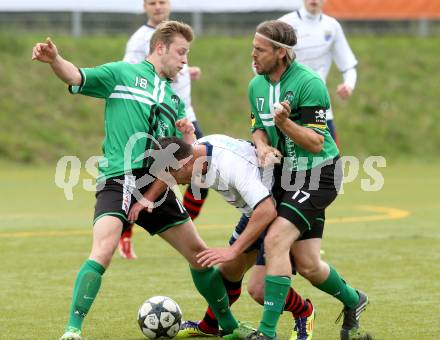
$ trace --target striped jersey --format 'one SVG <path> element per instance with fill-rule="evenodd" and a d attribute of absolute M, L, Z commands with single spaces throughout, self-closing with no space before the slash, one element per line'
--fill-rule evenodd
<path fill-rule="evenodd" d="M 142 62 L 149 53 L 151 37 L 155 31 L 154 27 L 145 24 L 138 29 L 130 38 L 127 44 L 125 54 L 123 60 L 124 61 L 135 64 Z M 182 70 L 178 74 L 175 81 L 173 81 L 171 85 L 173 89 L 185 104 L 185 109 L 187 117 L 192 121 L 196 121 L 195 113 L 191 103 L 191 80 L 188 66 L 185 64 Z"/>
<path fill-rule="evenodd" d="M 320 77 L 309 68 L 294 61 L 285 71 L 278 82 L 272 83 L 266 75 L 257 75 L 251 80 L 248 90 L 248 95 L 251 108 L 252 132 L 258 129 L 265 131 L 268 137 L 270 145 L 280 150 L 284 158 L 284 163 L 288 165 L 290 170 L 295 171 L 307 170 L 315 167 L 327 160 L 332 159 L 338 155 L 339 151 L 329 132 L 326 122 L 326 112 L 330 106 L 329 96 L 325 85 Z M 324 144 L 322 150 L 316 154 L 309 152 L 298 145 L 276 127 L 273 117 L 274 112 L 273 103 L 288 101 L 291 109 L 290 119 L 301 126 L 310 128 L 324 137 Z"/>
<path fill-rule="evenodd" d="M 230 204 L 237 208 L 242 213 L 249 217 L 258 204 L 271 195 L 270 190 L 272 183 L 269 179 L 265 184 L 262 180 L 262 174 L 259 167 L 255 149 L 250 142 L 233 138 L 223 135 L 209 135 L 198 140 L 198 143 L 202 143 L 212 145 L 212 153 L 210 156 L 208 172 L 204 176 L 204 183 L 210 188 L 216 191 Z"/>
<path fill-rule="evenodd" d="M 152 64 L 144 60 L 139 64 L 131 64 L 124 62 L 117 62 L 106 64 L 92 68 L 81 68 L 82 82 L 81 86 L 70 86 L 69 91 L 74 94 L 79 93 L 93 97 L 105 99 L 104 123 L 105 121 L 104 138 L 102 147 L 103 157 L 98 166 L 99 172 L 98 181 L 121 175 L 132 170 L 147 167 L 146 151 L 152 149 L 156 138 L 166 136 L 182 136 L 175 126 L 177 120 L 185 117 L 184 105 L 171 88 L 169 80 L 162 78 L 156 73 Z"/>

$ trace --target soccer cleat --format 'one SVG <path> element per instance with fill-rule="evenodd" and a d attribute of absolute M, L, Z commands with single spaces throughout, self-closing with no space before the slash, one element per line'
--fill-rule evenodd
<path fill-rule="evenodd" d="M 60 340 L 82 340 L 81 333 L 82 332 L 78 329 L 73 327 L 68 327 L 63 335 L 64 336 L 61 336 Z"/>
<path fill-rule="evenodd" d="M 185 321 L 181 324 L 179 332 L 177 333 L 176 338 L 181 338 L 202 337 L 211 337 L 219 335 L 217 334 L 211 334 L 203 332 L 199 327 L 199 322 L 191 321 Z"/>
<path fill-rule="evenodd" d="M 256 329 L 244 323 L 240 322 L 239 323 L 239 327 L 233 330 L 233 332 L 222 336 L 222 339 L 229 340 L 244 340 L 246 339 L 254 333 L 258 333 Z M 260 339 L 263 340 L 263 339 L 264 338 Z"/>
<path fill-rule="evenodd" d="M 123 233 L 119 241 L 118 249 L 121 257 L 128 260 L 132 259 L 136 259 L 137 257 L 134 251 L 132 240 L 132 236 L 125 233 Z"/>
<path fill-rule="evenodd" d="M 343 310 L 336 321 L 337 323 L 343 314 L 343 324 L 340 333 L 340 340 L 370 340 L 373 338 L 367 333 L 360 330 L 359 323 L 360 315 L 366 308 L 369 302 L 366 294 L 360 291 L 357 291 L 359 296 L 359 302 L 356 307 L 351 309 L 346 307 L 345 306 Z"/>
<path fill-rule="evenodd" d="M 316 315 L 315 311 L 311 302 L 308 298 L 307 302 L 312 305 L 312 311 L 309 316 L 297 317 L 295 319 L 295 326 L 290 338 L 290 340 L 311 340 L 313 335 L 314 322 Z"/>
<path fill-rule="evenodd" d="M 277 340 L 277 336 L 275 334 L 275 337 L 270 337 L 265 335 L 261 332 L 257 331 L 252 332 L 254 333 L 249 334 L 246 338 L 246 340 Z"/>

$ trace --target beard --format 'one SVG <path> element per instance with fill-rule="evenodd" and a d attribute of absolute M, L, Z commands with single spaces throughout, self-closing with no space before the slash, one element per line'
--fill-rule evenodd
<path fill-rule="evenodd" d="M 279 59 L 276 59 L 271 62 L 265 65 L 263 69 L 262 67 L 259 71 L 257 69 L 256 72 L 260 75 L 266 75 L 274 73 L 281 65 L 281 63 Z"/>
<path fill-rule="evenodd" d="M 263 74 L 271 74 L 275 72 L 279 67 L 280 69 L 281 63 L 279 59 L 275 59 L 273 62 L 265 67 Z"/>

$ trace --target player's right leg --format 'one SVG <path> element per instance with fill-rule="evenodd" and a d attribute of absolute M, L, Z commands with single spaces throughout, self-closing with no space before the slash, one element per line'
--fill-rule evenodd
<path fill-rule="evenodd" d="M 284 305 L 284 311 L 288 311 L 292 313 L 293 321 L 293 329 L 290 340 L 308 340 L 312 339 L 313 333 L 315 314 L 314 308 L 312 302 L 308 299 L 304 299 L 290 286 Z M 253 269 L 247 285 L 248 291 L 252 298 L 262 306 L 264 302 L 264 290 L 265 266 L 257 264 Z"/>
<path fill-rule="evenodd" d="M 82 323 L 99 291 L 102 276 L 109 265 L 114 252 L 118 244 L 123 226 L 127 222 L 126 218 L 131 201 L 131 193 L 124 188 L 126 180 L 121 184 L 119 180 L 124 180 L 126 176 L 115 178 L 107 179 L 104 186 L 97 191 L 94 217 L 93 238 L 92 250 L 89 257 L 81 267 L 76 279 L 73 291 L 70 315 L 65 334 L 61 338 L 62 340 L 79 339 L 81 338 Z M 122 202 L 126 202 L 123 206 Z"/>
<path fill-rule="evenodd" d="M 119 218 L 108 215 L 100 218 L 95 222 L 93 230 L 93 244 L 91 253 L 88 260 L 84 262 L 79 271 L 74 286 L 69 318 L 64 335 L 59 339 L 64 340 L 80 340 L 82 325 L 85 317 L 89 311 L 97 295 L 100 288 L 102 276 L 109 265 L 113 254 L 117 246 L 121 232 L 123 223 Z"/>
<path fill-rule="evenodd" d="M 249 339 L 257 338 L 261 335 L 262 339 L 276 339 L 276 329 L 279 318 L 284 308 L 285 301 L 288 294 L 291 283 L 292 268 L 290 258 L 290 249 L 292 244 L 300 235 L 300 230 L 295 227 L 295 225 L 284 217 L 278 216 L 270 226 L 264 241 L 264 245 L 266 256 L 266 271 L 264 287 L 264 305 L 262 317 L 258 329 Z"/>

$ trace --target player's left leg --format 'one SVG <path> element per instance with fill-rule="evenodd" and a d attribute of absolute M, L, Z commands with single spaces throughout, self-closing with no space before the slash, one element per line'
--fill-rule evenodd
<path fill-rule="evenodd" d="M 341 339 L 368 339 L 369 335 L 360 330 L 359 321 L 360 315 L 365 309 L 368 303 L 368 298 L 365 294 L 349 285 L 341 276 L 334 267 L 330 266 L 320 258 L 320 252 L 321 238 L 313 238 L 297 241 L 292 248 L 294 253 L 297 271 L 304 277 L 310 281 L 314 286 L 341 301 L 344 306 L 343 312 L 344 318 L 341 333 Z"/>
<path fill-rule="evenodd" d="M 230 305 L 232 305 L 239 297 L 241 293 L 241 287 L 242 279 L 247 270 L 255 264 L 257 253 L 261 247 L 261 243 L 263 242 L 263 238 L 261 237 L 242 254 L 233 261 L 220 264 L 219 269 L 221 272 L 223 280 L 228 296 Z M 219 327 L 218 322 L 212 310 L 208 307 L 202 320 L 198 321 L 185 321 L 182 325 L 177 337 L 179 338 L 198 337 L 205 337 L 211 335 L 217 335 L 219 332 Z M 247 226 L 249 219 L 246 215 L 242 215 L 238 223 L 235 228 L 229 241 L 230 246 L 234 243 Z"/>
<path fill-rule="evenodd" d="M 196 255 L 203 250 L 208 248 L 198 234 L 192 221 L 190 220 L 175 226 L 161 233 L 160 236 L 165 240 L 185 257 L 190 265 L 193 281 L 197 289 L 206 300 L 217 318 L 222 329 L 226 333 L 231 333 L 236 330 L 245 331 L 245 327 L 236 320 L 231 311 L 229 305 L 229 301 L 226 289 L 223 282 L 221 274 L 217 268 L 203 268 L 197 261 Z"/>
<path fill-rule="evenodd" d="M 230 306 L 237 301 L 241 294 L 242 279 L 244 275 L 255 263 L 256 251 L 246 253 L 242 254 L 234 260 L 229 262 L 220 264 L 219 267 L 228 297 Z M 219 325 L 216 317 L 211 308 L 209 306 L 202 320 L 198 321 L 184 321 L 176 338 L 204 337 L 218 335 L 219 333 Z"/>

